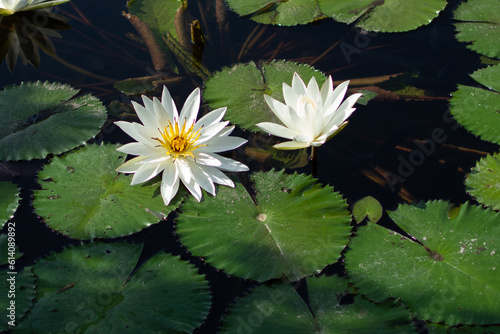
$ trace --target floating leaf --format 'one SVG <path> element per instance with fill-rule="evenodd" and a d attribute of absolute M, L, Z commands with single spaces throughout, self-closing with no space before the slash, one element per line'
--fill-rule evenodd
<path fill-rule="evenodd" d="M 397 233 L 371 223 L 359 229 L 357 237 L 353 239 L 349 245 L 350 250 L 346 254 L 345 264 L 351 281 L 363 295 L 376 302 L 381 302 L 390 297 L 399 298 L 407 305 L 417 318 L 433 322 L 442 322 L 448 325 L 467 324 L 491 324 L 500 322 L 500 283 L 497 272 L 500 268 L 500 214 L 467 203 L 461 206 L 458 216 L 453 219 L 448 219 L 449 203 L 442 201 L 422 203 L 417 206 L 403 205 L 390 214 L 393 220 L 410 235 L 421 243 L 413 241 Z"/>
<path fill-rule="evenodd" d="M 355 220 L 359 223 L 367 217 L 369 221 L 375 223 L 382 217 L 383 213 L 383 209 L 380 203 L 376 199 L 371 196 L 366 196 L 355 203 L 352 212 Z"/>
<path fill-rule="evenodd" d="M 446 326 L 439 324 L 429 323 L 431 324 L 426 324 L 427 329 L 429 334 L 450 334 L 457 333 L 478 334 L 491 334 L 500 333 L 500 326 L 462 326 L 454 327 Z"/>
<path fill-rule="evenodd" d="M 19 194 L 20 192 L 18 187 L 14 184 L 8 181 L 0 181 L 0 192 L 2 195 L 0 198 L 0 228 L 2 228 L 9 219 L 11 219 L 19 204 L 19 198 L 20 200 Z"/>
<path fill-rule="evenodd" d="M 125 154 L 116 151 L 117 145 L 89 145 L 63 157 L 56 157 L 38 174 L 38 179 L 43 189 L 34 191 L 34 205 L 36 213 L 42 217 L 47 225 L 60 233 L 76 239 L 113 238 L 131 234 L 159 221 L 158 214 L 165 216 L 179 204 L 186 191 L 181 189 L 169 206 L 165 206 L 159 191 L 160 182 L 156 179 L 141 185 L 130 186 L 132 176 L 117 173 L 115 169 L 125 161 Z"/>
<path fill-rule="evenodd" d="M 323 187 L 312 177 L 298 174 L 286 175 L 282 172 L 271 171 L 266 173 L 255 173 L 252 178 L 255 183 L 257 207 L 241 184 L 237 184 L 235 189 L 220 186 L 216 197 L 205 196 L 201 204 L 190 198 L 182 206 L 182 213 L 177 220 L 177 232 L 181 241 L 193 255 L 205 258 L 208 263 L 235 276 L 262 281 L 285 276 L 294 281 L 306 276 L 320 272 L 326 265 L 336 262 L 347 243 L 350 229 L 349 224 L 351 218 L 344 199 L 329 186 Z"/>
<path fill-rule="evenodd" d="M 446 0 L 394 0 L 390 1 L 378 0 L 360 0 L 356 1 L 342 0 L 318 0 L 319 6 L 322 12 L 338 21 L 350 24 L 356 21 L 356 26 L 369 31 L 384 32 L 400 32 L 413 30 L 423 25 L 429 24 L 446 6 Z"/>
<path fill-rule="evenodd" d="M 468 176 L 465 182 L 469 193 L 479 202 L 495 210 L 500 210 L 500 155 L 497 153 L 493 155 L 488 155 L 479 161 Z"/>
<path fill-rule="evenodd" d="M 285 61 L 275 61 L 261 64 L 260 70 L 255 63 L 239 64 L 225 68 L 221 71 L 214 74 L 206 83 L 203 97 L 212 109 L 227 107 L 225 119 L 243 128 L 253 131 L 262 131 L 254 125 L 261 122 L 281 123 L 266 103 L 264 97 L 265 93 L 278 100 L 283 101 L 282 86 L 283 82 L 291 85 L 294 71 L 298 73 L 304 82 L 308 83 L 314 75 L 320 87 L 327 78 L 320 72 L 309 66 Z"/>
<path fill-rule="evenodd" d="M 7 233 L 11 232 L 11 235 L 5 234 L 0 234 L 0 251 L 2 252 L 0 255 L 0 265 L 8 264 L 13 266 L 9 269 L 12 271 L 16 271 L 15 260 L 21 257 L 22 253 L 20 253 L 17 246 L 15 242 L 15 229 L 11 230 L 12 229 L 7 229 Z"/>
<path fill-rule="evenodd" d="M 12 330 L 16 328 L 20 320 L 31 307 L 35 296 L 35 278 L 31 272 L 31 268 L 25 268 L 22 272 L 12 273 L 5 270 L 0 271 L 0 277 L 2 277 L 2 281 L 0 283 L 2 294 L 2 298 L 0 298 L 0 316 L 2 320 L 0 323 L 0 330 L 2 333 L 8 329 Z M 14 286 L 10 284 L 14 282 Z"/>
<path fill-rule="evenodd" d="M 309 310 L 306 304 L 289 283 L 278 283 L 270 286 L 262 285 L 257 287 L 248 296 L 241 298 L 230 310 L 230 314 L 223 319 L 224 327 L 222 333 L 250 333 L 254 331 L 258 333 L 404 333 L 416 331 L 409 323 L 411 318 L 409 311 L 402 308 L 391 308 L 388 304 L 377 305 L 358 296 L 354 296 L 354 303 L 345 305 L 339 303 L 342 296 L 347 289 L 347 281 L 336 276 L 329 277 L 323 276 L 319 278 L 313 277 L 307 279 L 307 284 L 311 310 Z"/>
<path fill-rule="evenodd" d="M 74 148 L 96 135 L 106 120 L 106 110 L 98 99 L 90 95 L 73 97 L 79 92 L 67 85 L 58 83 L 36 82 L 7 87 L 0 94 L 0 160 L 26 160 L 43 158 L 50 154 L 59 154 Z"/>
<path fill-rule="evenodd" d="M 489 57 L 500 58 L 500 46 L 498 42 L 500 39 L 500 13 L 498 10 L 500 4 L 498 0 L 475 0 L 461 3 L 454 13 L 454 19 L 465 22 L 454 23 L 458 32 L 456 35 L 457 40 L 464 42 L 469 42 L 468 48 Z"/>
<path fill-rule="evenodd" d="M 250 18 L 256 22 L 267 24 L 274 24 L 284 26 L 292 26 L 300 24 L 305 24 L 324 17 L 324 15 L 320 12 L 317 4 L 315 0 L 286 0 L 288 1 L 278 0 L 225 0 L 230 8 L 241 16 L 251 15 Z"/>
<path fill-rule="evenodd" d="M 84 245 L 70 247 L 59 253 L 55 253 L 40 261 L 33 267 L 37 278 L 37 300 L 28 317 L 20 324 L 23 332 L 52 333 L 68 332 L 89 333 L 145 333 L 149 332 L 190 333 L 204 321 L 210 307 L 210 295 L 208 283 L 191 264 L 169 254 L 159 253 L 145 263 L 137 271 L 133 272 L 140 254 L 141 246 L 123 243 L 92 243 Z"/>
<path fill-rule="evenodd" d="M 471 76 L 475 80 L 489 89 L 483 89 L 483 88 L 458 85 L 458 90 L 453 93 L 450 102 L 450 110 L 455 119 L 470 132 L 484 140 L 487 140 L 495 143 L 500 144 L 500 135 L 498 130 L 500 126 L 500 65 L 494 65 L 474 72 Z"/>

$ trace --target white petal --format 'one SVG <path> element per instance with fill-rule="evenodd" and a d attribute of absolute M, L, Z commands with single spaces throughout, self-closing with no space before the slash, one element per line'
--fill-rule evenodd
<path fill-rule="evenodd" d="M 201 152 L 197 149 L 194 153 L 194 157 L 195 157 L 197 163 L 203 165 L 218 167 L 222 165 L 221 161 L 210 154 L 209 153 Z"/>
<path fill-rule="evenodd" d="M 117 151 L 122 152 L 127 154 L 145 156 L 149 156 L 157 154 L 157 150 L 155 150 L 155 149 L 145 145 L 141 142 L 132 142 L 127 144 L 126 144 L 118 148 L 117 147 Z"/>
<path fill-rule="evenodd" d="M 234 187 L 234 182 L 222 172 L 216 168 L 215 167 L 207 166 L 203 166 L 203 169 L 209 174 L 211 178 L 214 183 L 220 184 L 225 186 Z"/>
<path fill-rule="evenodd" d="M 143 125 L 148 128 L 153 129 L 157 128 L 157 122 L 154 113 L 153 108 L 149 109 L 147 109 L 142 106 L 136 102 L 132 101 L 135 111 Z"/>
<path fill-rule="evenodd" d="M 172 117 L 165 109 L 162 103 L 156 98 L 154 98 L 153 101 L 154 112 L 156 120 L 155 119 L 156 123 L 153 129 L 155 130 L 159 129 L 164 132 L 164 128 L 169 125 L 169 122 L 173 122 L 173 118 L 170 117 Z"/>
<path fill-rule="evenodd" d="M 145 95 L 140 96 L 142 97 L 143 103 L 145 108 L 151 110 L 153 110 L 153 105 L 152 100 Z"/>
<path fill-rule="evenodd" d="M 163 200 L 165 205 L 168 206 L 170 202 L 173 198 L 177 194 L 179 186 L 179 178 L 177 178 L 174 183 L 174 184 L 170 186 L 166 184 L 162 183 L 160 189 Z"/>
<path fill-rule="evenodd" d="M 180 177 L 183 183 L 191 194 L 199 201 L 201 201 L 202 195 L 201 189 L 199 185 L 197 184 L 196 183 L 193 177 L 191 177 L 191 172 L 189 172 L 190 176 L 189 180 L 184 177 L 182 173 L 180 173 Z"/>
<path fill-rule="evenodd" d="M 201 95 L 200 97 L 200 89 L 196 88 L 188 97 L 185 102 L 180 113 L 179 118 L 180 126 L 187 123 L 187 126 L 191 126 L 195 122 L 197 115 L 199 111 Z"/>
<path fill-rule="evenodd" d="M 283 83 L 283 95 L 285 103 L 288 107 L 291 107 L 296 108 L 298 102 L 299 96 L 299 95 L 293 88 L 289 86 L 285 83 Z"/>
<path fill-rule="evenodd" d="M 225 106 L 224 108 L 220 108 L 212 111 L 208 113 L 196 122 L 196 124 L 194 128 L 194 132 L 195 131 L 199 130 L 202 126 L 207 127 L 219 122 L 220 122 L 223 117 L 225 113 L 227 108 Z"/>
<path fill-rule="evenodd" d="M 284 138 L 291 139 L 297 134 L 296 132 L 288 128 L 278 124 L 267 122 L 263 122 L 261 123 L 257 123 L 256 126 L 260 128 L 262 130 L 273 135 Z"/>
<path fill-rule="evenodd" d="M 225 137 L 229 136 L 232 132 L 234 130 L 235 126 L 234 125 L 232 126 L 228 126 L 218 133 L 216 137 Z"/>
<path fill-rule="evenodd" d="M 153 163 L 154 164 L 141 164 L 135 173 L 132 179 L 131 185 L 134 185 L 142 183 L 147 181 L 151 179 L 161 172 L 160 164 L 156 163 L 157 164 Z"/>
<path fill-rule="evenodd" d="M 331 120 L 334 124 L 339 124 L 345 121 L 352 113 L 355 109 L 356 108 L 352 108 L 358 99 L 362 94 L 358 93 L 352 95 L 347 98 L 337 110 L 333 116 Z"/>
<path fill-rule="evenodd" d="M 225 122 L 216 123 L 212 125 L 211 125 L 200 130 L 201 135 L 197 141 L 197 143 L 203 143 L 217 135 L 226 127 L 229 122 L 227 121 Z"/>
<path fill-rule="evenodd" d="M 333 92 L 329 94 L 327 99 L 323 101 L 324 105 L 323 104 L 324 112 L 324 116 L 327 117 L 331 114 L 335 112 L 342 102 L 344 98 L 348 88 L 349 81 L 346 81 L 337 86 Z"/>
<path fill-rule="evenodd" d="M 122 130 L 134 139 L 139 142 L 141 142 L 146 145 L 151 142 L 151 137 L 150 133 L 147 128 L 146 128 L 141 124 L 133 122 L 118 121 L 114 123 L 119 126 Z"/>
<path fill-rule="evenodd" d="M 305 84 L 297 72 L 294 72 L 293 78 L 292 81 L 292 87 L 295 92 L 299 95 L 305 95 L 307 91 L 307 88 Z"/>
<path fill-rule="evenodd" d="M 158 163 L 169 160 L 173 160 L 172 156 L 166 155 L 164 151 L 160 151 L 160 152 L 155 154 L 155 155 L 147 157 L 140 163 Z"/>
<path fill-rule="evenodd" d="M 162 198 L 167 206 L 176 194 L 178 190 L 179 186 L 179 175 L 174 162 L 171 162 L 164 165 L 165 168 L 162 175 L 162 179 L 161 188 L 160 187 Z"/>
<path fill-rule="evenodd" d="M 134 158 L 127 161 L 121 165 L 116 169 L 117 172 L 126 173 L 135 173 L 138 169 L 140 166 L 140 162 L 144 160 L 146 157 L 139 156 Z"/>
<path fill-rule="evenodd" d="M 163 87 L 162 98 L 161 103 L 168 116 L 169 120 L 173 121 L 174 119 L 178 119 L 178 112 L 174 102 L 166 86 Z"/>
<path fill-rule="evenodd" d="M 211 178 L 203 169 L 203 167 L 199 166 L 196 162 L 188 160 L 187 160 L 190 168 L 192 172 L 193 178 L 198 185 L 203 189 L 212 195 L 215 196 L 215 187 L 213 182 Z"/>
<path fill-rule="evenodd" d="M 289 108 L 284 104 L 271 97 L 268 95 L 264 95 L 264 98 L 266 102 L 273 112 L 281 121 L 284 125 L 288 127 L 292 127 L 293 125 L 292 121 L 291 121 Z"/>
<path fill-rule="evenodd" d="M 287 141 L 289 142 L 285 142 L 274 145 L 273 147 L 278 149 L 287 150 L 294 150 L 304 148 L 306 148 L 310 146 L 310 144 L 305 142 Z"/>
<path fill-rule="evenodd" d="M 187 163 L 185 158 L 179 158 L 175 160 L 175 162 L 176 168 L 179 173 L 179 175 L 183 181 L 184 182 L 191 182 L 192 178 L 192 174 L 188 164 Z"/>
<path fill-rule="evenodd" d="M 306 143 L 310 143 L 315 140 L 314 139 L 314 138 L 307 136 L 302 135 L 298 135 L 292 139 L 296 142 Z"/>
<path fill-rule="evenodd" d="M 201 151 L 216 152 L 222 152 L 235 149 L 239 147 L 247 142 L 247 140 L 239 137 L 235 137 L 231 136 L 232 137 L 215 137 L 204 143 L 205 146 L 200 148 Z"/>
<path fill-rule="evenodd" d="M 314 76 L 310 79 L 310 80 L 307 86 L 307 96 L 316 104 L 321 101 L 321 96 L 320 92 L 319 87 L 316 80 Z"/>
<path fill-rule="evenodd" d="M 221 166 L 217 167 L 221 170 L 225 171 L 238 172 L 247 171 L 249 170 L 247 166 L 235 160 L 221 156 L 213 152 L 212 156 L 217 159 L 221 162 Z"/>
<path fill-rule="evenodd" d="M 331 75 L 330 75 L 324 83 L 321 88 L 321 91 L 320 91 L 323 103 L 323 106 L 326 100 L 327 102 L 328 97 L 332 92 L 333 94 L 333 81 Z"/>

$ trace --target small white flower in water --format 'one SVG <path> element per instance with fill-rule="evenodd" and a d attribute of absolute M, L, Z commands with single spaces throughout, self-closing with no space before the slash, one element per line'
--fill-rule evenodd
<path fill-rule="evenodd" d="M 353 106 L 362 94 L 357 93 L 350 96 L 342 103 L 348 87 L 349 81 L 344 82 L 334 89 L 331 75 L 327 79 L 320 90 L 315 78 L 313 76 L 307 86 L 296 72 L 294 74 L 291 87 L 283 82 L 283 93 L 285 104 L 278 101 L 268 95 L 264 95 L 265 100 L 274 113 L 281 121 L 283 125 L 267 122 L 257 123 L 257 127 L 273 135 L 292 140 L 274 145 L 277 149 L 292 150 L 311 146 L 318 147 L 338 133 L 347 123 L 347 119 L 355 110 Z"/>
<path fill-rule="evenodd" d="M 214 183 L 234 187 L 234 183 L 220 170 L 235 172 L 248 171 L 248 167 L 237 161 L 221 156 L 216 153 L 234 149 L 247 142 L 243 138 L 229 136 L 235 126 L 227 127 L 228 122 L 220 122 L 227 108 L 222 108 L 212 111 L 196 122 L 200 104 L 200 88 L 195 89 L 188 97 L 179 115 L 176 107 L 166 87 L 164 86 L 161 103 L 156 97 L 152 100 L 142 95 L 144 107 L 136 102 L 132 102 L 139 118 L 143 124 L 122 121 L 116 122 L 119 127 L 137 141 L 119 147 L 118 151 L 137 156 L 117 168 L 118 173 L 135 173 L 131 183 L 133 185 L 145 182 L 162 172 L 161 194 L 167 206 L 179 190 L 179 179 L 199 202 L 202 197 L 201 187 L 215 197 L 215 187 Z"/>
<path fill-rule="evenodd" d="M 32 10 L 37 9 L 53 6 L 70 1 L 68 0 L 0 0 L 0 15 L 5 16 L 14 14 L 15 12 Z"/>

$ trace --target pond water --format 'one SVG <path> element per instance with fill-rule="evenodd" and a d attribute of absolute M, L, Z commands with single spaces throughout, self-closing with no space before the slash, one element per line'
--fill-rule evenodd
<path fill-rule="evenodd" d="M 451 14 L 461 1 L 449 1 L 447 7 L 431 24 L 407 33 L 367 33 L 329 19 L 298 27 L 284 27 L 260 25 L 233 12 L 227 11 L 228 29 L 219 29 L 215 21 L 212 1 L 189 1 L 189 13 L 200 20 L 206 40 L 202 63 L 212 72 L 234 64 L 282 59 L 309 64 L 338 81 L 366 78 L 367 86 L 377 86 L 392 90 L 398 85 L 415 87 L 413 91 L 408 90 L 399 96 L 388 94 L 374 99 L 365 106 L 359 104 L 348 125 L 340 134 L 320 148 L 316 173 L 321 183 L 331 185 L 344 196 L 350 205 L 364 196 L 373 196 L 388 210 L 393 210 L 401 203 L 441 198 L 458 204 L 470 199 L 465 190 L 464 178 L 480 157 L 497 149 L 496 145 L 482 141 L 456 125 L 449 114 L 448 100 L 458 84 L 476 85 L 469 75 L 482 66 L 480 57 L 455 40 Z M 112 86 L 116 81 L 154 75 L 155 71 L 147 49 L 130 36 L 138 34 L 121 12 L 127 10 L 125 0 L 73 0 L 53 10 L 66 19 L 71 28 L 59 31 L 61 38 L 51 38 L 57 52 L 57 58 L 40 51 L 40 66 L 24 65 L 20 60 L 11 72 L 3 61 L 0 67 L 0 87 L 36 80 L 66 83 L 86 94 L 91 93 L 102 101 L 105 106 L 124 104 L 129 105 L 131 100 L 140 101 L 139 96 L 128 96 Z M 200 273 L 206 274 L 212 288 L 213 306 L 207 319 L 197 333 L 215 332 L 224 313 L 235 299 L 257 283 L 231 276 L 210 266 L 188 252 L 175 237 L 174 213 L 166 220 L 120 240 L 145 243 L 142 259 L 146 259 L 162 249 L 196 265 Z M 13 219 L 17 223 L 16 242 L 24 257 L 18 261 L 18 268 L 33 264 L 36 259 L 70 244 L 78 245 L 80 241 L 72 240 L 50 230 L 33 211 L 32 203 L 33 189 L 41 189 L 36 180 L 36 173 L 48 160 L 8 163 L 6 167 L 21 173 L 15 177 L 3 172 L 3 180 L 11 180 L 21 187 L 21 204 Z M 167 85 L 179 107 L 193 89 L 204 85 L 203 80 L 191 73 L 178 82 Z M 111 121 L 119 120 L 116 113 L 108 117 L 107 129 L 94 142 L 124 143 L 131 141 L 119 128 L 110 126 Z M 240 148 L 235 157 L 248 165 L 252 171 L 269 170 L 277 166 L 250 157 Z M 400 73 L 401 79 L 378 85 L 373 78 Z M 405 165 L 413 151 L 424 152 L 422 163 Z M 437 129 L 444 140 L 432 147 L 421 144 L 435 134 Z M 311 173 L 311 163 L 287 169 L 287 172 Z M 326 268 L 326 272 L 345 274 L 344 266 L 339 262 Z M 400 175 L 393 184 L 388 184 L 383 175 Z M 251 132 L 237 129 L 236 135 L 251 139 Z M 334 48 L 322 55 L 336 42 L 353 49 Z M 394 226 L 385 214 L 381 224 Z M 167 70 L 167 77 L 174 78 L 175 74 Z"/>

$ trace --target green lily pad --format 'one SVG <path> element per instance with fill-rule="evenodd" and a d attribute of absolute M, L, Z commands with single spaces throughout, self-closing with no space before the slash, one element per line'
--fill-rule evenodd
<path fill-rule="evenodd" d="M 79 91 L 60 83 L 37 82 L 8 87 L 0 92 L 0 160 L 25 160 L 45 158 L 49 154 L 59 154 L 74 148 L 96 135 L 106 120 L 106 109 L 97 98 L 90 95 L 74 97 Z"/>
<path fill-rule="evenodd" d="M 489 89 L 458 85 L 458 90 L 453 93 L 450 102 L 450 110 L 455 119 L 470 132 L 484 140 L 500 144 L 500 134 L 498 130 L 500 127 L 500 65 L 494 65 L 474 72 L 471 77 Z"/>
<path fill-rule="evenodd" d="M 190 198 L 181 206 L 182 212 L 177 220 L 177 233 L 181 241 L 193 255 L 202 257 L 210 264 L 232 275 L 259 281 L 264 281 L 285 276 L 294 281 L 319 272 L 327 265 L 336 262 L 348 241 L 351 217 L 346 208 L 345 200 L 329 186 L 322 187 L 312 176 L 295 174 L 286 176 L 283 172 L 270 171 L 253 174 L 252 179 L 255 183 L 257 206 L 241 184 L 237 184 L 236 188 L 220 187 L 216 197 L 204 196 L 205 200 L 199 203 Z"/>
<path fill-rule="evenodd" d="M 11 219 L 19 204 L 20 196 L 19 198 L 20 191 L 18 187 L 14 184 L 8 181 L 0 181 L 0 192 L 2 195 L 0 198 L 0 228 L 2 228 L 9 219 Z"/>
<path fill-rule="evenodd" d="M 259 333 L 402 333 L 415 332 L 415 328 L 410 325 L 411 317 L 409 311 L 401 307 L 391 307 L 391 303 L 377 305 L 366 300 L 358 295 L 354 297 L 354 303 L 348 304 L 338 303 L 348 287 L 346 280 L 335 276 L 329 277 L 323 276 L 319 278 L 313 277 L 307 278 L 307 284 L 311 310 L 309 310 L 306 304 L 289 283 L 278 283 L 270 286 L 262 285 L 257 287 L 249 295 L 242 298 L 230 309 L 230 314 L 223 319 L 223 333 L 249 333 L 253 331 Z"/>
<path fill-rule="evenodd" d="M 395 223 L 418 241 L 416 242 L 397 233 L 371 223 L 359 229 L 356 236 L 349 245 L 350 250 L 346 254 L 345 264 L 351 281 L 359 292 L 375 302 L 381 302 L 391 297 L 400 299 L 418 319 L 434 322 L 441 322 L 447 325 L 465 324 L 470 325 L 494 324 L 500 322 L 500 282 L 497 277 L 500 266 L 500 214 L 468 203 L 462 205 L 458 214 L 453 220 L 448 217 L 450 203 L 443 201 L 421 203 L 417 206 L 403 205 L 390 214 Z"/>
<path fill-rule="evenodd" d="M 22 256 L 15 242 L 15 225 L 11 226 L 8 226 L 12 228 L 7 230 L 7 234 L 0 234 L 0 251 L 2 252 L 0 255 L 0 265 L 8 264 L 12 266 L 8 269 L 11 271 L 16 271 L 15 261 Z M 9 237 L 8 233 L 12 233 Z"/>
<path fill-rule="evenodd" d="M 306 24 L 319 19 L 325 17 L 319 9 L 316 0 L 289 0 L 285 1 L 277 0 L 225 0 L 230 8 L 241 16 L 249 16 L 254 21 L 259 23 L 280 25 L 283 26 L 292 26 L 302 24 Z"/>
<path fill-rule="evenodd" d="M 281 123 L 266 103 L 263 94 L 267 94 L 278 100 L 283 101 L 282 84 L 286 83 L 291 86 L 293 73 L 297 72 L 306 84 L 314 76 L 321 87 L 326 78 L 322 73 L 310 66 L 284 61 L 274 61 L 261 64 L 260 70 L 255 63 L 238 64 L 231 67 L 227 67 L 216 73 L 206 82 L 203 97 L 213 110 L 222 107 L 227 107 L 225 119 L 245 129 L 263 132 L 255 124 L 261 122 Z"/>
<path fill-rule="evenodd" d="M 92 243 L 78 246 L 72 246 L 59 253 L 54 253 L 39 261 L 33 268 L 37 278 L 37 296 L 35 305 L 31 310 L 28 316 L 20 325 L 22 332 L 53 333 L 161 333 L 190 333 L 203 322 L 208 313 L 211 298 L 207 281 L 190 263 L 180 260 L 179 257 L 164 253 L 160 253 L 151 258 L 136 271 L 134 271 L 142 246 L 124 243 Z"/>
<path fill-rule="evenodd" d="M 114 238 L 131 234 L 156 223 L 177 207 L 185 194 L 185 190 L 181 188 L 169 206 L 165 206 L 160 194 L 159 186 L 161 181 L 157 178 L 144 184 L 130 186 L 132 176 L 118 173 L 114 170 L 125 161 L 126 155 L 115 150 L 118 146 L 109 144 L 100 146 L 96 145 L 90 145 L 82 148 L 63 157 L 56 157 L 38 174 L 38 181 L 43 189 L 34 191 L 34 205 L 36 213 L 41 216 L 46 224 L 56 231 L 69 237 L 77 239 Z"/>
<path fill-rule="evenodd" d="M 31 268 L 26 268 L 20 272 L 13 273 L 9 271 L 5 270 L 0 271 L 0 277 L 2 277 L 2 281 L 0 283 L 2 294 L 2 298 L 0 298 L 0 317 L 2 317 L 2 321 L 0 323 L 0 331 L 4 332 L 8 329 L 15 330 L 20 320 L 31 307 L 35 296 L 35 278 L 31 271 Z M 15 282 L 15 286 L 11 286 L 11 282 Z"/>
<path fill-rule="evenodd" d="M 488 155 L 480 160 L 472 170 L 465 182 L 468 192 L 479 202 L 495 210 L 500 210 L 500 154 L 497 153 L 493 155 Z"/>
<path fill-rule="evenodd" d="M 355 220 L 359 223 L 367 217 L 369 221 L 375 223 L 382 217 L 383 213 L 383 209 L 380 203 L 376 199 L 371 196 L 367 196 L 355 202 L 352 212 Z"/>
<path fill-rule="evenodd" d="M 486 56 L 496 58 L 500 58 L 500 46 L 498 42 L 500 39 L 500 13 L 498 10 L 499 4 L 498 0 L 476 0 L 462 3 L 454 12 L 454 19 L 465 22 L 454 23 L 458 32 L 456 35 L 457 40 L 464 42 L 470 42 L 468 48 Z"/>
<path fill-rule="evenodd" d="M 400 32 L 413 30 L 423 25 L 429 24 L 445 7 L 447 3 L 445 0 L 360 0 L 356 1 L 342 0 L 318 0 L 319 6 L 322 12 L 338 21 L 350 24 L 356 21 L 356 26 L 369 31 L 384 32 Z"/>
<path fill-rule="evenodd" d="M 461 326 L 455 327 L 445 326 L 441 324 L 436 324 L 432 323 L 430 324 L 426 324 L 427 329 L 429 334 L 451 334 L 456 333 L 479 334 L 496 334 L 500 333 L 500 326 Z"/>

